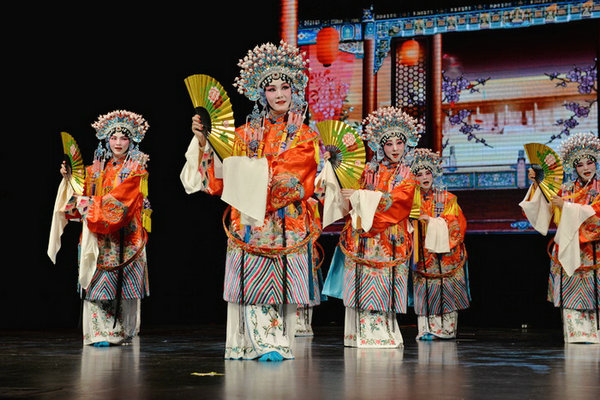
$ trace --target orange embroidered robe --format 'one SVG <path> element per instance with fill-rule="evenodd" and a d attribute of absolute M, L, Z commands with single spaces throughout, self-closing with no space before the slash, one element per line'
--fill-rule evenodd
<path fill-rule="evenodd" d="M 386 311 L 393 310 L 400 313 L 405 313 L 407 308 L 407 282 L 409 258 L 412 250 L 412 238 L 409 232 L 409 216 L 413 202 L 416 183 L 407 168 L 397 163 L 393 164 L 384 161 L 377 163 L 368 163 L 361 178 L 360 185 L 361 189 L 381 191 L 383 193 L 370 230 L 366 232 L 353 229 L 349 219 L 346 224 L 340 242 L 349 253 L 367 261 L 366 265 L 345 257 L 343 296 L 344 306 L 369 310 Z M 379 268 L 373 264 L 369 265 L 369 261 L 381 262 L 398 261 L 396 266 Z"/>
<path fill-rule="evenodd" d="M 424 247 L 424 240 L 426 233 L 425 224 L 421 223 L 420 228 L 414 231 L 421 237 L 416 238 L 419 262 L 415 266 L 413 277 L 414 308 L 417 315 L 439 315 L 449 312 L 468 308 L 470 303 L 468 282 L 465 268 L 466 256 L 464 241 L 467 223 L 463 213 L 458 204 L 456 196 L 446 191 L 431 190 L 424 192 L 419 190 L 420 202 L 420 215 L 426 214 L 430 217 L 441 217 L 446 223 L 448 228 L 450 252 L 437 254 Z"/>
<path fill-rule="evenodd" d="M 259 150 L 268 161 L 270 181 L 268 189 L 266 215 L 262 226 L 242 225 L 239 211 L 232 207 L 228 229 L 238 239 L 252 246 L 274 249 L 293 246 L 303 241 L 313 228 L 311 206 L 306 202 L 313 195 L 318 159 L 318 134 L 304 124 L 291 138 L 286 134 L 286 118 L 266 119 L 263 137 Z M 230 239 L 227 248 L 224 294 L 225 301 L 246 304 L 309 304 L 314 297 L 313 288 L 315 284 L 312 271 L 313 246 L 310 241 L 295 252 L 284 256 L 269 257 L 246 252 Z M 219 196 L 223 190 L 223 181 L 214 176 L 214 155 L 211 151 L 202 155 L 199 170 L 204 176 L 205 192 Z M 233 155 L 248 155 L 248 150 L 244 141 L 246 125 L 237 129 Z"/>
<path fill-rule="evenodd" d="M 571 202 L 584 205 L 590 205 L 596 213 L 583 222 L 579 229 L 579 237 L 581 260 L 581 265 L 572 276 L 568 276 L 557 261 L 558 251 L 558 245 L 554 244 L 552 250 L 552 259 L 549 279 L 548 300 L 558 307 L 579 310 L 593 310 L 597 308 L 600 297 L 600 273 L 597 268 L 600 263 L 600 213 L 600 182 L 596 179 L 585 187 L 579 179 L 564 186 L 559 195 Z"/>
<path fill-rule="evenodd" d="M 89 196 L 89 205 L 83 213 L 90 231 L 96 234 L 98 242 L 99 252 L 96 272 L 85 294 L 87 300 L 107 300 L 116 298 L 118 283 L 118 265 L 127 264 L 123 269 L 122 297 L 127 299 L 142 298 L 149 293 L 147 278 L 147 264 L 145 250 L 147 235 L 144 215 L 148 214 L 149 208 L 146 197 L 148 172 L 140 167 L 128 174 L 128 177 L 122 180 L 119 175 L 123 170 L 123 160 L 110 160 L 95 180 L 92 166 L 86 168 L 86 177 L 84 196 Z M 68 207 L 67 218 L 81 218 L 82 216 L 72 201 Z M 121 256 L 121 237 L 123 252 Z"/>

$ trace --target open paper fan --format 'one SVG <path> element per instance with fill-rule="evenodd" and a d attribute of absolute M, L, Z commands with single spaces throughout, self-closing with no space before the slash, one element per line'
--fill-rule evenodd
<path fill-rule="evenodd" d="M 232 155 L 235 133 L 234 119 L 232 105 L 229 97 L 222 85 L 216 80 L 208 75 L 200 74 L 196 74 L 187 77 L 184 81 L 196 112 L 200 115 L 202 123 L 204 126 L 204 134 L 221 160 Z"/>
<path fill-rule="evenodd" d="M 351 189 L 360 189 L 359 180 L 365 167 L 366 157 L 366 153 L 364 145 L 357 132 L 347 124 L 341 121 L 329 120 L 317 122 L 316 126 L 325 147 L 331 156 L 329 160 L 332 165 L 341 187 Z"/>
<path fill-rule="evenodd" d="M 563 181 L 563 167 L 560 158 L 554 150 L 544 144 L 538 143 L 529 143 L 524 145 L 525 150 L 529 159 L 531 166 L 536 173 L 536 181 L 547 201 L 550 201 L 559 191 Z"/>
<path fill-rule="evenodd" d="M 62 144 L 63 146 L 64 158 L 66 162 L 66 167 L 70 177 L 69 182 L 75 193 L 81 195 L 83 194 L 85 178 L 85 169 L 82 156 L 79 148 L 76 142 L 72 136 L 66 132 L 61 132 Z"/>

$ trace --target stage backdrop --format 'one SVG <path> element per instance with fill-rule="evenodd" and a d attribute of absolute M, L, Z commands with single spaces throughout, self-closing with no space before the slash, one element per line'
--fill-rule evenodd
<path fill-rule="evenodd" d="M 249 48 L 268 41 L 279 42 L 279 1 L 235 5 L 215 3 L 209 13 L 203 4 L 139 9 L 122 4 L 118 11 L 133 18 L 116 18 L 112 8 L 97 9 L 91 14 L 56 4 L 36 6 L 6 43 L 4 93 L 10 104 L 5 111 L 4 145 L 0 147 L 3 183 L 0 187 L 0 207 L 4 212 L 3 268 L 0 280 L 1 330 L 67 328 L 68 335 L 77 334 L 81 303 L 77 293 L 77 243 L 81 230 L 77 222 L 67 225 L 56 265 L 51 263 L 46 253 L 52 208 L 60 179 L 59 170 L 61 159 L 60 131 L 69 131 L 78 141 L 88 164 L 97 144 L 91 124 L 99 115 L 120 108 L 138 112 L 149 121 L 150 129 L 140 148 L 150 154 L 150 200 L 154 211 L 148 251 L 151 296 L 142 302 L 142 328 L 154 326 L 189 326 L 225 323 L 226 305 L 222 298 L 226 238 L 220 223 L 224 205 L 219 198 L 200 193 L 187 196 L 178 178 L 191 136 L 190 125 L 193 112 L 183 81 L 190 74 L 205 73 L 216 77 L 231 93 L 237 125 L 242 124 L 253 106 L 231 86 L 238 71 L 236 64 Z M 519 327 L 523 324 L 554 328 L 561 339 L 559 314 L 545 301 L 548 261 L 545 251 L 548 238 L 535 234 L 516 234 L 482 230 L 469 232 L 467 239 L 473 306 L 460 317 L 466 326 L 484 327 L 497 326 Z M 498 76 L 487 73 L 496 63 L 485 61 L 495 55 L 494 48 L 516 48 L 529 37 L 530 48 L 505 55 L 507 67 L 517 55 L 533 54 L 544 44 L 547 57 L 553 55 L 553 41 L 566 50 L 589 49 L 593 27 L 584 21 L 580 24 L 564 24 L 508 31 L 443 34 L 443 46 L 462 63 L 464 76 L 470 80 L 488 77 L 485 94 Z M 339 46 L 344 50 L 328 69 L 320 65 L 311 47 L 305 47 L 312 61 L 313 81 L 331 85 L 326 94 L 350 123 L 361 120 L 361 48 L 350 39 Z M 477 219 L 497 219 L 499 202 L 514 210 L 524 188 L 487 190 L 455 190 L 473 228 Z M 377 77 L 378 105 L 394 104 L 396 57 L 403 40 L 398 40 L 380 65 Z M 343 323 L 343 304 L 331 298 L 314 311 L 315 326 Z M 462 134 L 447 129 L 446 134 L 455 147 L 458 166 L 473 162 L 460 159 L 459 141 L 475 153 L 489 151 L 483 146 L 468 142 Z M 322 273 L 326 276 L 338 236 L 325 234 L 320 240 L 326 252 Z M 541 72 L 561 72 L 572 67 L 570 60 L 556 68 L 537 68 Z M 414 314 L 399 317 L 400 324 L 415 324 Z M 309 94 L 312 108 L 316 94 L 320 89 L 311 83 Z M 455 107 L 465 105 L 469 96 L 464 91 Z M 590 65 L 587 56 L 577 59 L 577 65 Z M 550 78 L 540 75 L 539 81 L 547 85 Z M 553 64 L 570 56 L 554 57 Z M 471 95 L 482 102 L 482 92 Z M 334 9 L 323 18 L 335 18 Z M 571 89 L 552 88 L 562 94 Z M 314 120 L 320 118 L 313 107 Z M 424 90 L 415 83 L 418 94 Z M 322 107 L 322 118 L 329 113 Z"/>
<path fill-rule="evenodd" d="M 529 164 L 522 145 L 532 142 L 544 143 L 556 150 L 561 140 L 576 132 L 598 133 L 597 61 L 599 29 L 597 18 L 563 23 L 543 24 L 524 28 L 463 30 L 441 34 L 442 51 L 443 185 L 457 194 L 469 221 L 468 232 L 530 232 L 531 228 L 524 222 L 518 203 L 524 196 L 529 183 L 526 177 Z M 306 26 L 300 30 L 300 42 L 310 58 L 312 71 L 308 94 L 312 121 L 331 119 L 342 120 L 359 129 L 363 114 L 364 52 L 365 24 L 348 22 L 330 25 Z M 431 85 L 431 35 L 418 35 L 414 37 L 388 37 L 387 50 L 376 57 L 376 106 L 399 106 L 421 121 L 425 127 L 419 146 L 431 146 L 431 115 L 432 110 Z M 334 56 L 324 57 L 325 40 L 316 36 L 324 29 L 337 29 L 339 42 L 338 51 Z M 382 27 L 377 24 L 377 37 L 393 33 L 381 33 Z"/>

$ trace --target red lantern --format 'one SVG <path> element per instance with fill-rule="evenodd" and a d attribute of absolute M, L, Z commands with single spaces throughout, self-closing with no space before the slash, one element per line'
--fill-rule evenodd
<path fill-rule="evenodd" d="M 338 55 L 339 40 L 339 36 L 338 32 L 335 28 L 331 27 L 327 27 L 320 30 L 317 35 L 317 59 L 326 67 L 328 67 L 334 62 Z"/>
<path fill-rule="evenodd" d="M 417 64 L 419 60 L 420 54 L 420 47 L 418 41 L 411 39 L 404 42 L 401 47 L 400 52 L 400 60 L 401 64 L 409 66 L 413 66 Z"/>

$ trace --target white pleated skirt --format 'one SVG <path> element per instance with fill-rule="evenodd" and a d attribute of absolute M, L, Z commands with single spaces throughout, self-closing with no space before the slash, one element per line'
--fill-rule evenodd
<path fill-rule="evenodd" d="M 458 312 L 454 311 L 440 315 L 418 316 L 417 320 L 418 332 L 416 339 L 455 339 L 457 334 Z"/>
<path fill-rule="evenodd" d="M 141 317 L 141 303 L 140 299 L 124 299 L 121 301 L 120 314 L 116 324 L 114 318 L 114 300 L 83 300 L 83 313 L 82 317 L 83 337 L 84 345 L 88 345 L 101 342 L 107 342 L 114 345 L 118 345 L 130 341 L 139 333 Z"/>
<path fill-rule="evenodd" d="M 285 359 L 294 359 L 293 350 L 296 320 L 297 304 L 275 305 L 266 304 L 262 305 L 244 305 L 228 302 L 227 315 L 227 323 L 225 359 L 243 359 L 248 360 L 258 358 L 270 352 L 277 352 Z"/>
<path fill-rule="evenodd" d="M 564 338 L 565 343 L 591 343 L 596 344 L 600 343 L 600 333 L 597 326 L 596 312 L 592 310 L 586 310 L 562 309 L 562 315 Z"/>
<path fill-rule="evenodd" d="M 345 314 L 344 345 L 349 347 L 366 348 L 397 348 L 403 346 L 403 339 L 396 318 L 396 313 L 392 312 L 373 311 L 346 307 Z"/>

